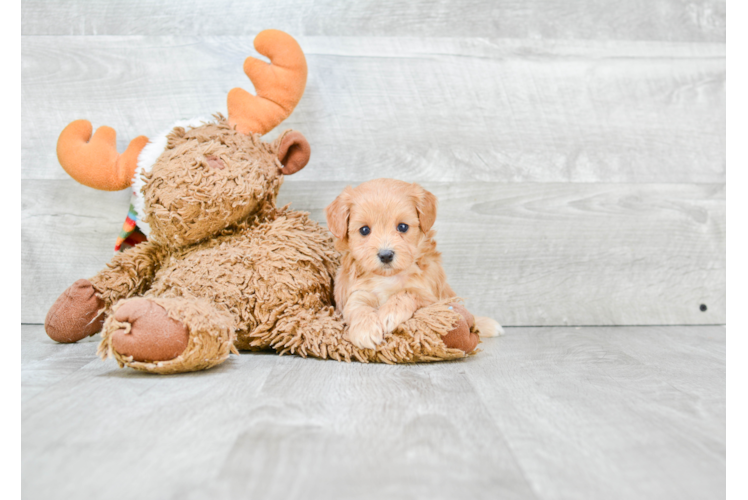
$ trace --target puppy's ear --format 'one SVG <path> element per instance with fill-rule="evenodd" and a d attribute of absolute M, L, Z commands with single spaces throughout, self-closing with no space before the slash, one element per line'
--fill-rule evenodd
<path fill-rule="evenodd" d="M 436 218 L 437 208 L 437 197 L 417 184 L 413 184 L 416 208 L 418 214 L 421 231 L 425 233 L 430 230 L 434 223 Z"/>
<path fill-rule="evenodd" d="M 346 238 L 347 234 L 351 202 L 352 199 L 351 194 L 352 189 L 349 185 L 331 204 L 326 207 L 325 211 L 328 228 L 337 239 L 342 240 Z"/>

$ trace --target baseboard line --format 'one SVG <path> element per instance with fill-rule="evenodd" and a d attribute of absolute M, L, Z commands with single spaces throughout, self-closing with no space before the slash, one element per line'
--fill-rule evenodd
<path fill-rule="evenodd" d="M 739 325 L 730 325 L 723 323 L 705 323 L 701 324 L 688 324 L 666 325 L 501 325 L 505 328 L 663 328 L 680 327 L 695 326 L 699 327 L 710 326 L 741 326 Z"/>
<path fill-rule="evenodd" d="M 725 323 L 702 323 L 697 324 L 635 324 L 613 325 L 607 325 L 603 324 L 597 325 L 501 325 L 505 328 L 591 328 L 614 327 L 673 327 L 696 326 L 726 326 Z M 44 323 L 26 323 L 22 322 L 21 326 L 37 326 L 44 325 Z"/>

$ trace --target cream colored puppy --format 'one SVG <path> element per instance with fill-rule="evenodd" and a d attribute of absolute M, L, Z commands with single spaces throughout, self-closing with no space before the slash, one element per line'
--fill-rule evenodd
<path fill-rule="evenodd" d="M 448 284 L 434 239 L 435 231 L 431 230 L 436 218 L 437 198 L 419 185 L 391 179 L 377 179 L 361 184 L 355 188 L 347 187 L 326 209 L 328 228 L 337 240 L 336 247 L 342 254 L 342 262 L 336 277 L 334 294 L 337 308 L 349 326 L 348 339 L 360 348 L 374 348 L 383 341 L 384 335 L 391 332 L 401 323 L 411 318 L 417 309 L 456 295 Z M 495 320 L 484 317 L 475 317 L 475 325 L 482 337 L 493 337 L 503 332 L 501 327 Z"/>

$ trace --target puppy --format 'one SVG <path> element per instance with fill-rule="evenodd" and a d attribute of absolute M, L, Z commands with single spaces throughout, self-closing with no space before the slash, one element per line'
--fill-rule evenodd
<path fill-rule="evenodd" d="M 377 179 L 361 184 L 355 188 L 347 187 L 326 209 L 328 228 L 337 240 L 336 247 L 342 254 L 342 262 L 337 274 L 334 293 L 337 308 L 348 325 L 348 339 L 359 348 L 374 348 L 383 341 L 384 335 L 393 331 L 398 325 L 412 317 L 416 310 L 441 300 L 457 296 L 447 282 L 441 261 L 441 255 L 436 249 L 432 227 L 436 219 L 437 201 L 435 196 L 418 185 L 391 179 Z M 502 328 L 494 319 L 477 317 L 474 324 L 482 337 L 491 337 L 502 333 Z"/>

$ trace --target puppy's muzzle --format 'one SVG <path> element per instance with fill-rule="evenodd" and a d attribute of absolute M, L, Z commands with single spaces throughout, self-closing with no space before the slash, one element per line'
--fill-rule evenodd
<path fill-rule="evenodd" d="M 380 261 L 384 264 L 388 264 L 392 262 L 394 258 L 395 254 L 394 251 L 390 250 L 380 250 L 377 255 Z"/>

